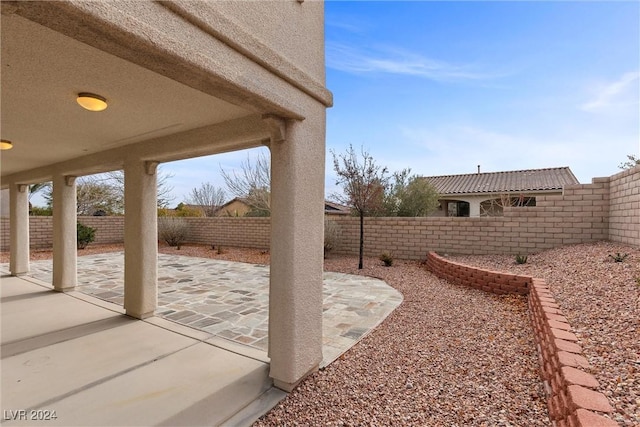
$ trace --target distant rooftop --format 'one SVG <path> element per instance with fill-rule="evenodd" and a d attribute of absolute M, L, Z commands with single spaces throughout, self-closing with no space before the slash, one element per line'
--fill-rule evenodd
<path fill-rule="evenodd" d="M 569 167 L 556 167 L 551 168 L 496 172 L 487 172 L 467 174 L 423 177 L 434 186 L 441 195 L 456 194 L 499 193 L 560 190 L 566 185 L 579 184 L 579 182 L 571 171 Z"/>

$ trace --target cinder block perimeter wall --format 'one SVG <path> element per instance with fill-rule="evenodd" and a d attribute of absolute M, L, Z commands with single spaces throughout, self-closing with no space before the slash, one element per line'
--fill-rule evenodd
<path fill-rule="evenodd" d="M 640 246 L 640 165 L 632 169 L 627 170 L 615 175 L 610 178 L 609 237 L 611 241 L 618 242 L 634 246 Z"/>
<path fill-rule="evenodd" d="M 270 245 L 270 218 L 191 218 L 180 218 L 189 225 L 188 242 L 214 245 L 268 249 Z M 108 216 L 102 217 L 85 216 L 77 218 L 79 222 L 96 229 L 96 244 L 120 243 L 124 241 L 124 216 Z M 37 217 L 30 217 L 30 247 L 34 249 L 51 248 L 53 240 L 52 225 L 52 217 Z M 1 218 L 0 223 L 1 240 L 0 245 L 0 250 L 9 251 L 9 218 Z"/>
<path fill-rule="evenodd" d="M 602 240 L 609 240 L 640 248 L 640 165 L 607 178 L 594 178 L 592 183 L 567 186 L 562 196 L 539 196 L 536 207 L 506 208 L 504 217 L 458 218 L 365 218 L 365 255 L 376 256 L 389 251 L 398 259 L 422 259 L 428 251 L 464 254 L 518 253 L 527 254 L 565 245 Z M 270 242 L 270 218 L 224 218 L 184 218 L 189 225 L 189 241 L 196 243 L 268 249 Z M 123 242 L 124 217 L 80 217 L 80 221 L 97 229 L 96 243 Z M 359 231 L 359 219 L 354 217 L 338 217 L 330 219 L 338 224 L 341 236 L 333 252 L 354 255 L 358 253 Z M 32 248 L 46 248 L 52 245 L 52 217 L 30 217 L 30 240 Z M 9 250 L 9 219 L 3 217 L 0 221 L 0 250 Z"/>
<path fill-rule="evenodd" d="M 609 178 L 596 178 L 593 183 L 569 186 L 564 189 L 564 194 L 560 196 L 538 196 L 536 207 L 505 208 L 503 217 L 454 218 L 439 217 L 417 218 L 365 218 L 365 256 L 377 256 L 384 252 L 390 252 L 398 259 L 422 259 L 425 253 L 432 251 L 462 254 L 529 254 L 560 246 L 609 239 Z M 349 217 L 337 219 L 342 235 L 336 252 L 346 254 L 358 253 L 359 218 Z"/>
<path fill-rule="evenodd" d="M 100 244 L 119 243 L 124 242 L 124 217 L 112 216 L 99 217 L 97 216 L 79 216 L 78 222 L 96 229 L 95 242 Z M 29 233 L 30 247 L 33 249 L 40 249 L 51 248 L 53 244 L 53 217 L 33 216 L 29 218 Z M 0 219 L 0 250 L 5 251 L 9 250 L 10 237 L 9 218 L 4 217 Z"/>

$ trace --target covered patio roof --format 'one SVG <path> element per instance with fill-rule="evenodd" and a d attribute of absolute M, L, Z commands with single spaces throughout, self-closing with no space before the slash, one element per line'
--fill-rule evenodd
<path fill-rule="evenodd" d="M 73 292 L 77 283 L 76 226 L 76 177 L 115 170 L 124 170 L 125 228 L 124 308 L 127 315 L 139 319 L 154 317 L 157 306 L 157 167 L 159 163 L 266 145 L 271 151 L 272 254 L 270 270 L 269 373 L 278 387 L 289 391 L 322 361 L 322 239 L 326 108 L 332 104 L 332 95 L 325 87 L 323 22 L 323 2 L 159 2 L 151 0 L 130 2 L 2 1 L 1 138 L 12 142 L 13 148 L 0 155 L 0 188 L 10 190 L 10 274 L 17 277 L 29 272 L 28 184 L 53 181 L 53 288 L 61 292 Z M 106 100 L 107 108 L 102 111 L 85 111 L 75 100 L 82 93 L 91 93 Z"/>

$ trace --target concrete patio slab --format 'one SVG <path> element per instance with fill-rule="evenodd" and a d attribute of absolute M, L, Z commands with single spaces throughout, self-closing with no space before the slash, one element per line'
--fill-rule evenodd
<path fill-rule="evenodd" d="M 3 275 L 1 288 L 2 306 L 1 318 L 2 322 L 2 345 L 17 341 L 23 341 L 27 339 L 65 330 L 78 325 L 101 321 L 118 316 L 114 312 L 102 309 L 90 304 L 78 304 L 76 300 L 54 291 L 37 285 L 20 278 Z M 24 289 L 24 293 L 20 293 L 20 289 Z"/>
<path fill-rule="evenodd" d="M 2 349 L 1 407 L 4 425 L 124 426 L 141 425 L 222 425 L 229 418 L 240 412 L 237 426 L 260 415 L 243 409 L 247 407 L 264 411 L 263 400 L 273 405 L 273 392 L 266 393 L 272 386 L 267 363 L 218 347 L 201 339 L 212 337 L 159 318 L 152 322 L 132 319 L 120 313 L 91 303 L 95 298 L 85 295 L 80 299 L 68 294 L 60 294 L 22 278 L 2 276 L 0 286 L 2 293 L 2 331 L 12 338 L 3 341 Z M 184 329 L 179 332 L 163 327 L 163 322 Z M 41 420 L 33 417 L 55 415 L 55 419 Z"/>
<path fill-rule="evenodd" d="M 178 255 L 158 254 L 158 306 L 156 316 L 192 328 L 219 339 L 244 346 L 247 350 L 243 354 L 266 359 L 268 332 L 269 266 Z M 375 278 L 326 271 L 323 276 L 323 359 L 321 367 L 329 364 L 354 345 L 389 315 L 402 302 L 402 295 L 383 281 Z M 123 283 L 124 269 L 123 252 L 115 252 L 78 257 L 78 291 L 113 303 L 113 307 L 122 308 L 124 297 Z M 32 261 L 30 276 L 46 283 L 52 283 L 52 261 Z"/>

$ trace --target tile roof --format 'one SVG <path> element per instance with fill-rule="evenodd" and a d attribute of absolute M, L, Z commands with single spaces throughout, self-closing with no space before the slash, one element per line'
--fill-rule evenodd
<path fill-rule="evenodd" d="M 325 213 L 327 214 L 344 215 L 350 215 L 351 211 L 349 207 L 333 202 L 326 200 L 325 201 Z"/>
<path fill-rule="evenodd" d="M 579 182 L 568 167 L 551 168 L 496 172 L 424 177 L 428 181 L 435 186 L 441 195 L 458 194 L 497 193 L 555 190 L 561 190 L 565 185 L 578 184 Z"/>

